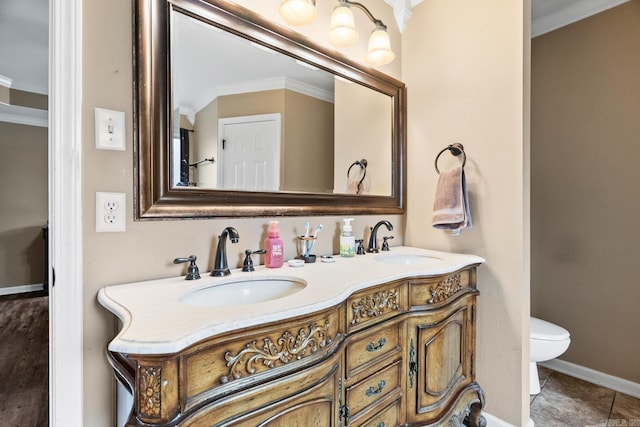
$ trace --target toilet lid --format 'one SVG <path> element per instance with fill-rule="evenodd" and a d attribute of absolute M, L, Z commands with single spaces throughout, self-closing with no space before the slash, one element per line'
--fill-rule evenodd
<path fill-rule="evenodd" d="M 556 341 L 566 340 L 566 339 L 570 338 L 570 334 L 566 329 L 554 324 L 531 316 L 530 321 L 530 337 L 533 339 Z"/>

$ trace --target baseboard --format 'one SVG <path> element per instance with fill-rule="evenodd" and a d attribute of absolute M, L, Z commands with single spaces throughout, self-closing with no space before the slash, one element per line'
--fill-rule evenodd
<path fill-rule="evenodd" d="M 624 379 L 607 374 L 588 368 L 569 362 L 558 359 L 554 359 L 549 361 L 538 363 L 543 366 L 570 376 L 584 380 L 588 382 L 603 386 L 622 393 L 638 398 L 640 398 L 640 384 Z"/>
<path fill-rule="evenodd" d="M 44 286 L 41 282 L 40 284 L 22 285 L 18 286 L 4 287 L 0 287 L 0 296 L 18 294 L 22 293 L 35 292 L 44 290 Z"/>
<path fill-rule="evenodd" d="M 515 426 L 497 417 L 485 412 L 483 412 L 483 416 L 484 416 L 487 422 L 487 426 L 492 427 L 515 427 Z M 526 427 L 534 427 L 534 423 L 532 419 L 529 419 L 529 420 Z"/>

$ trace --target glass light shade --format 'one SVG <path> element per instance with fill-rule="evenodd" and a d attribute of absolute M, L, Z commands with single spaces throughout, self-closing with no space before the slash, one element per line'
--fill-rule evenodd
<path fill-rule="evenodd" d="M 368 51 L 365 57 L 366 62 L 374 66 L 380 66 L 385 65 L 393 61 L 395 55 L 391 49 L 390 43 L 390 39 L 386 30 L 382 27 L 376 27 L 372 32 L 369 39 L 368 47 Z"/>
<path fill-rule="evenodd" d="M 335 7 L 332 14 L 330 22 L 330 27 L 328 37 L 330 43 L 335 46 L 344 47 L 355 44 L 358 40 L 358 34 L 355 28 L 354 16 L 349 6 L 345 4 L 342 4 Z"/>
<path fill-rule="evenodd" d="M 311 0 L 282 0 L 279 10 L 279 14 L 286 23 L 290 25 L 298 26 L 307 24 L 314 20 L 316 13 L 315 3 Z"/>

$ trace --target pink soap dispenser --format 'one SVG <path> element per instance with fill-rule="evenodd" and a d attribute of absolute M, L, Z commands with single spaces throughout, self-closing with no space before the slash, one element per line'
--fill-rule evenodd
<path fill-rule="evenodd" d="M 265 258 L 265 266 L 269 268 L 278 268 L 282 267 L 284 255 L 283 242 L 279 236 L 279 231 L 277 227 L 278 221 L 270 221 L 269 224 L 268 236 L 264 242 L 264 247 L 266 251 Z"/>

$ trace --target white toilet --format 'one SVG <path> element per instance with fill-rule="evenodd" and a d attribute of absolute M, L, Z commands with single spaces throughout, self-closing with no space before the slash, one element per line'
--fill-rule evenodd
<path fill-rule="evenodd" d="M 540 385 L 537 368 L 537 362 L 547 361 L 556 358 L 565 352 L 568 348 L 570 344 L 570 333 L 565 329 L 552 323 L 534 317 L 530 317 L 530 395 L 535 395 L 540 393 Z"/>

